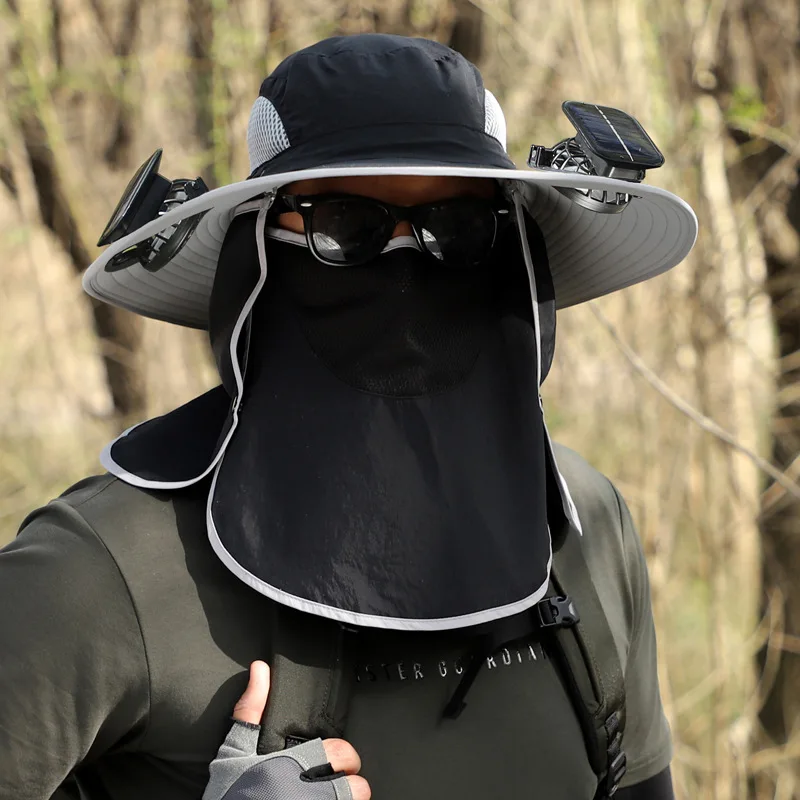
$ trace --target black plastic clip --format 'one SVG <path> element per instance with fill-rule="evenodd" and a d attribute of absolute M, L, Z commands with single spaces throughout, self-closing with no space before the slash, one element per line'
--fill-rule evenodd
<path fill-rule="evenodd" d="M 568 596 L 547 597 L 536 605 L 541 628 L 570 627 L 581 621 L 573 600 Z"/>
<path fill-rule="evenodd" d="M 553 148 L 548 148 L 544 146 L 533 144 L 530 149 L 527 163 L 529 167 L 541 169 L 551 169 L 553 164 L 554 152 Z"/>

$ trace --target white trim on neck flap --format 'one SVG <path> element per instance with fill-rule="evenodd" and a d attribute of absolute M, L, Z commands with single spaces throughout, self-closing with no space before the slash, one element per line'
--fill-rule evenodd
<path fill-rule="evenodd" d="M 538 296 L 534 267 L 526 232 L 526 227 L 524 215 L 524 207 L 521 194 L 518 190 L 512 188 L 511 197 L 514 205 L 519 238 L 528 279 L 534 325 L 534 332 L 536 344 L 536 356 L 537 392 L 540 396 L 542 367 L 541 360 L 541 333 Z"/>
<path fill-rule="evenodd" d="M 509 604 L 462 615 L 444 618 L 414 619 L 368 614 L 341 609 L 291 594 L 255 576 L 239 563 L 227 550 L 220 537 L 213 518 L 213 502 L 217 480 L 222 464 L 221 459 L 215 470 L 206 505 L 207 532 L 212 548 L 222 563 L 238 578 L 251 588 L 277 602 L 306 613 L 327 618 L 346 624 L 382 629 L 414 631 L 434 631 L 449 630 L 491 622 L 528 610 L 546 596 L 552 569 L 552 536 L 548 527 L 549 551 L 545 581 L 529 595 Z"/>
<path fill-rule="evenodd" d="M 273 192 L 265 197 L 247 204 L 247 211 L 258 209 L 258 216 L 256 222 L 256 240 L 260 269 L 259 277 L 255 287 L 245 302 L 236 321 L 231 337 L 229 350 L 236 387 L 236 393 L 231 406 L 231 425 L 223 442 L 210 462 L 198 476 L 182 481 L 160 481 L 145 479 L 128 471 L 114 460 L 112 454 L 113 445 L 147 422 L 137 424 L 129 428 L 105 447 L 100 456 L 101 464 L 112 474 L 130 484 L 142 488 L 166 490 L 176 490 L 185 488 L 197 483 L 210 474 L 215 467 L 220 462 L 238 424 L 238 412 L 244 390 L 244 378 L 241 365 L 238 359 L 238 346 L 244 325 L 266 281 L 267 269 L 265 234 L 267 214 L 275 198 L 275 193 Z"/>
<path fill-rule="evenodd" d="M 578 512 L 568 486 L 558 467 L 552 442 L 546 422 L 541 391 L 542 360 L 541 355 L 541 334 L 538 293 L 536 282 L 535 271 L 527 235 L 524 215 L 525 203 L 519 188 L 512 185 L 508 187 L 507 192 L 514 205 L 518 233 L 529 284 L 536 344 L 537 400 L 540 407 L 550 460 L 554 468 L 565 514 L 575 529 L 582 535 L 583 531 Z"/>

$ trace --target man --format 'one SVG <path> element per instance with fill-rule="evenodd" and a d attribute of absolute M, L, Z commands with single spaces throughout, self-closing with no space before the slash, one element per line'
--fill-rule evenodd
<path fill-rule="evenodd" d="M 232 750 L 274 784 L 249 796 L 319 797 L 329 773 L 314 772 L 327 757 L 335 771 L 361 772 L 376 799 L 519 796 L 580 800 L 614 794 L 626 800 L 671 798 L 669 731 L 661 708 L 646 566 L 629 514 L 613 486 L 572 452 L 550 446 L 538 393 L 553 356 L 556 310 L 646 279 L 677 264 L 691 248 L 697 227 L 690 208 L 665 191 L 594 175 L 516 169 L 506 154 L 503 114 L 474 67 L 448 48 L 423 40 L 371 35 L 327 40 L 291 56 L 265 81 L 252 112 L 248 138 L 253 173 L 248 180 L 208 192 L 141 171 L 103 236 L 111 245 L 89 270 L 83 284 L 92 295 L 151 317 L 208 329 L 222 385 L 168 415 L 129 429 L 101 455 L 110 475 L 88 479 L 30 516 L 0 557 L 0 798 L 160 798 L 236 797 Z M 218 751 L 251 663 L 253 673 L 231 737 L 263 718 L 257 755 L 246 736 Z M 275 779 L 274 762 L 313 751 L 296 759 L 291 778 Z M 340 729 L 348 743 L 297 742 Z M 338 781 L 336 791 L 364 798 L 365 783 Z M 270 662 L 275 683 L 268 703 L 264 660 Z"/>

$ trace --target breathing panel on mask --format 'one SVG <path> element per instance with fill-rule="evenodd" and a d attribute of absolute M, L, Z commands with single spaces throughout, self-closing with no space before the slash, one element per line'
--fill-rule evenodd
<path fill-rule="evenodd" d="M 273 273 L 293 305 L 304 334 L 313 352 L 340 380 L 361 391 L 396 397 L 414 397 L 445 391 L 459 385 L 470 372 L 481 349 L 490 323 L 500 319 L 490 271 L 450 272 L 436 265 L 427 255 L 411 248 L 399 248 L 383 254 L 367 265 L 340 268 L 322 264 L 307 250 L 276 253 Z"/>

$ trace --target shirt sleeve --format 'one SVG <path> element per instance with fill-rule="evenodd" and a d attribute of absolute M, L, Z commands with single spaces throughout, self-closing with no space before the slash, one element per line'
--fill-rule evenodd
<path fill-rule="evenodd" d="M 626 565 L 632 593 L 634 610 L 630 649 L 625 670 L 626 722 L 623 744 L 627 757 L 627 772 L 620 785 L 624 787 L 640 783 L 662 772 L 669 766 L 672 756 L 672 746 L 669 725 L 662 706 L 657 669 L 658 660 L 655 628 L 653 619 L 648 571 L 642 545 L 625 502 L 617 491 L 620 512 Z"/>
<path fill-rule="evenodd" d="M 149 699 L 146 660 L 136 615 L 125 583 L 105 546 L 74 507 L 63 501 L 56 501 L 30 515 L 16 539 L 0 551 L 0 699 L 0 796 L 22 800 L 44 800 L 71 796 L 61 785 L 77 767 L 109 752 L 134 746 L 146 720 Z"/>

